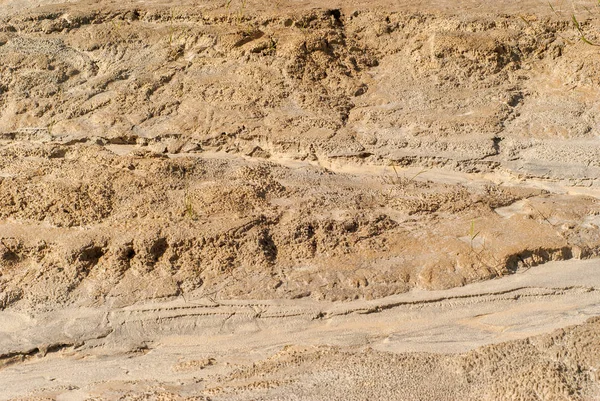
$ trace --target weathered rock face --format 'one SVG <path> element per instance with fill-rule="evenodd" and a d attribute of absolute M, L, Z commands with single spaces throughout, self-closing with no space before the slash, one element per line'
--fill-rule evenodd
<path fill-rule="evenodd" d="M 3 307 L 20 301 L 22 305 L 45 307 L 78 301 L 91 305 L 107 301 L 121 305 L 145 299 L 177 296 L 231 298 L 292 298 L 308 296 L 337 300 L 359 297 L 377 298 L 414 288 L 442 289 L 503 275 L 551 260 L 592 257 L 599 255 L 598 206 L 596 198 L 553 194 L 534 188 L 501 186 L 485 181 L 460 185 L 435 182 L 437 175 L 426 171 L 417 177 L 397 176 L 390 170 L 373 175 L 336 173 L 304 163 L 293 168 L 270 162 L 241 159 L 206 159 L 202 154 L 173 158 L 134 146 L 120 146 L 133 153 L 121 156 L 100 145 L 76 144 L 72 145 L 28 142 L 3 148 L 0 208 L 3 217 L 0 256 Z"/>
<path fill-rule="evenodd" d="M 443 166 L 464 171 L 508 170 L 526 176 L 563 179 L 589 186 L 599 173 L 597 146 L 598 64 L 594 47 L 571 43 L 577 36 L 566 20 L 523 7 L 518 15 L 450 14 L 430 7 L 415 11 L 379 11 L 359 5 L 336 9 L 260 11 L 255 7 L 231 4 L 226 8 L 210 2 L 203 6 L 181 5 L 173 8 L 151 3 L 142 7 L 126 3 L 118 7 L 54 5 L 6 15 L 2 22 L 0 89 L 2 104 L 1 130 L 14 137 L 66 137 L 80 141 L 149 142 L 159 151 L 180 152 L 184 146 L 263 156 L 277 155 L 324 160 L 342 158 L 376 164 L 424 165 Z"/>
<path fill-rule="evenodd" d="M 309 296 L 335 300 L 385 296 L 414 288 L 441 289 L 502 275 L 550 260 L 593 257 L 599 254 L 597 179 L 600 174 L 597 118 L 598 86 L 596 49 L 569 42 L 576 34 L 563 19 L 536 10 L 524 16 L 478 13 L 463 15 L 440 8 L 378 10 L 359 4 L 341 7 L 264 10 L 257 4 L 164 5 L 125 3 L 118 6 L 80 3 L 5 10 L 0 19 L 0 155 L 0 216 L 3 220 L 0 267 L 0 306 L 48 307 L 69 302 L 127 304 L 140 300 L 180 295 L 231 298 L 292 298 Z M 565 191 L 592 196 L 564 195 Z"/>
<path fill-rule="evenodd" d="M 483 2 L 474 0 L 390 2 L 380 1 L 158 1 L 0 0 L 0 400 L 28 394 L 37 399 L 243 399 L 588 400 L 599 398 L 599 319 L 544 335 L 557 328 L 581 323 L 598 313 L 598 277 L 595 260 L 535 267 L 546 262 L 600 257 L 600 59 L 597 48 L 583 43 L 568 11 L 532 0 Z M 600 43 L 600 19 L 589 9 L 578 21 L 589 40 Z"/>

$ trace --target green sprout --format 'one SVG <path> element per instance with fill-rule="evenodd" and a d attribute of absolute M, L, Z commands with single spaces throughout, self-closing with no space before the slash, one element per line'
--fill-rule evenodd
<path fill-rule="evenodd" d="M 582 29 L 580 24 L 577 19 L 575 15 L 573 13 L 572 17 L 572 21 L 579 34 L 581 40 L 585 43 L 589 45 L 596 46 L 600 46 L 600 45 L 592 42 L 586 37 Z"/>
<path fill-rule="evenodd" d="M 470 244 L 472 250 L 474 247 L 474 241 L 478 236 L 480 233 L 480 231 L 475 231 L 475 221 L 473 220 L 472 219 L 469 232 Z"/>

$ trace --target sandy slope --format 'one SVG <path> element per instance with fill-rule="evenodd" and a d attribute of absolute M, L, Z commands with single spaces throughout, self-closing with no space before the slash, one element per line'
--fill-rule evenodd
<path fill-rule="evenodd" d="M 465 14 L 425 6 L 420 12 L 370 7 L 356 3 L 339 8 L 315 8 L 312 2 L 297 8 L 279 2 L 277 12 L 255 3 L 137 3 L 101 4 L 83 2 L 4 10 L 2 21 L 0 88 L 1 109 L 0 216 L 7 224 L 0 250 L 3 265 L 0 305 L 47 309 L 56 304 L 123 304 L 159 297 L 214 294 L 222 298 L 312 298 L 338 300 L 391 295 L 415 288 L 441 289 L 504 275 L 545 261 L 598 256 L 598 199 L 599 153 L 597 63 L 594 47 L 571 43 L 575 33 L 559 16 L 523 5 L 523 13 L 497 15 L 494 9 L 475 11 L 463 4 Z M 515 204 L 519 212 L 501 215 L 495 211 Z"/>
<path fill-rule="evenodd" d="M 0 377 L 5 399 L 37 391 L 39 396 L 84 398 L 98 396 L 111 398 L 129 391 L 158 395 L 161 388 L 183 396 L 192 394 L 213 399 L 294 399 L 300 396 L 305 399 L 388 399 L 392 396 L 407 399 L 496 399 L 518 394 L 531 399 L 534 393 L 545 394 L 547 400 L 599 396 L 598 376 L 600 344 L 597 318 L 581 326 L 539 335 L 567 325 L 581 323 L 600 312 L 600 265 L 598 261 L 581 262 L 556 262 L 505 278 L 442 291 L 421 291 L 370 301 L 339 303 L 308 301 L 187 301 L 183 299 L 115 309 L 69 309 L 33 316 L 21 313 L 3 314 L 1 352 L 23 362 L 5 368 Z M 523 372 L 524 378 L 508 373 L 508 369 Z M 333 375 L 337 379 L 333 388 L 326 377 Z"/>
<path fill-rule="evenodd" d="M 216 399 L 598 399 L 599 337 L 597 316 L 600 245 L 600 185 L 599 58 L 597 48 L 578 42 L 566 5 L 531 1 L 397 1 L 202 1 L 65 1 L 0 1 L 0 364 L 0 397 L 164 399 L 193 396 Z M 595 15 L 575 6 L 589 40 L 597 40 Z"/>

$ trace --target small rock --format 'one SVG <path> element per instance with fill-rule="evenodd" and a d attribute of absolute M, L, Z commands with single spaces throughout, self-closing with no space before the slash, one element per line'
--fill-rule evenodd
<path fill-rule="evenodd" d="M 182 153 L 186 153 L 201 152 L 202 150 L 200 144 L 192 142 L 187 142 L 181 147 L 180 152 Z"/>
<path fill-rule="evenodd" d="M 148 147 L 152 152 L 159 153 L 167 153 L 167 145 L 163 143 L 159 142 L 157 143 L 155 143 L 148 145 Z"/>

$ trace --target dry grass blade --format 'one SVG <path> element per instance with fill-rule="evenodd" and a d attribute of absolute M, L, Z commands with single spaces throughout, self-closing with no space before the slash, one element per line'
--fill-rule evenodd
<path fill-rule="evenodd" d="M 594 46 L 600 46 L 600 45 L 592 42 L 586 37 L 582 29 L 580 24 L 577 19 L 575 15 L 572 15 L 572 21 L 579 34 L 581 40 L 585 43 Z"/>

